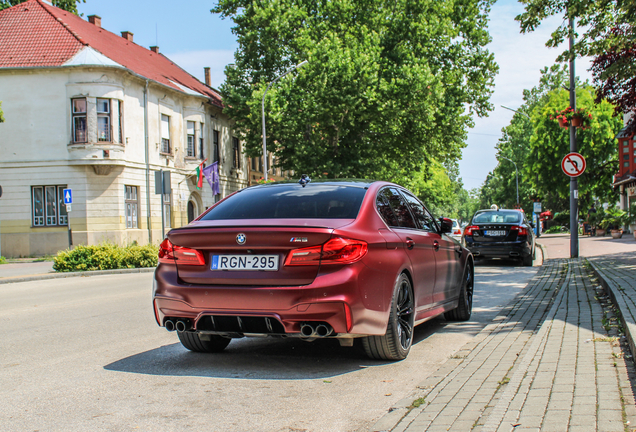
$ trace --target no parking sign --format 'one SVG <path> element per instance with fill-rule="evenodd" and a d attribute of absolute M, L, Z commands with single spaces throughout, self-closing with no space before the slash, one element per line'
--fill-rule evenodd
<path fill-rule="evenodd" d="M 585 170 L 586 166 L 586 162 L 584 157 L 578 153 L 573 152 L 566 155 L 563 159 L 561 165 L 563 172 L 567 175 L 571 177 L 577 177 L 581 175 Z"/>

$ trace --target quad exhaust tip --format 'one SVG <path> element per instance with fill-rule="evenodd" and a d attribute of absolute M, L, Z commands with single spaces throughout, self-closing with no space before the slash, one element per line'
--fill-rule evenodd
<path fill-rule="evenodd" d="M 186 320 L 182 319 L 167 319 L 164 324 L 164 328 L 165 327 L 167 331 L 171 332 L 173 331 L 184 332 L 188 330 L 190 326 L 188 322 Z"/>
<path fill-rule="evenodd" d="M 333 332 L 333 328 L 329 324 L 323 323 L 301 323 L 301 335 L 304 337 L 326 337 L 330 336 Z"/>

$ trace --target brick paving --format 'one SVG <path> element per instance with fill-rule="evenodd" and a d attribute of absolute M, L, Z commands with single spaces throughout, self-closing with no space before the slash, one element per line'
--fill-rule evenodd
<path fill-rule="evenodd" d="M 602 304 L 604 295 L 591 271 L 608 262 L 606 255 L 593 259 L 591 266 L 585 258 L 547 260 L 533 280 L 497 318 L 432 376 L 418 386 L 417 391 L 399 403 L 373 427 L 377 431 L 476 431 L 481 432 L 518 431 L 631 431 L 630 425 L 636 425 L 633 389 L 634 377 L 633 361 L 620 348 L 618 327 L 610 325 L 613 320 L 609 302 Z M 636 257 L 634 262 L 613 274 L 622 290 L 624 302 L 633 307 L 632 322 L 636 314 Z M 627 286 L 635 292 L 630 298 Z"/>

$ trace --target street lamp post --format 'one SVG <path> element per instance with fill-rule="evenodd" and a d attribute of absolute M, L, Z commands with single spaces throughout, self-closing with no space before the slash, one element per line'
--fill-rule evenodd
<path fill-rule="evenodd" d="M 268 167 L 266 143 L 266 135 L 265 112 L 264 107 L 265 97 L 268 91 L 274 83 L 294 70 L 305 65 L 309 61 L 305 60 L 300 63 L 294 66 L 281 75 L 275 78 L 268 86 L 265 91 L 263 95 L 262 102 L 262 124 L 263 146 L 263 164 L 264 178 L 266 182 L 268 179 Z"/>
<path fill-rule="evenodd" d="M 509 161 L 514 164 L 516 173 L 516 200 L 518 207 L 519 205 L 519 199 L 518 180 L 518 172 L 516 163 L 510 159 L 502 156 L 500 156 L 500 157 Z"/>
<path fill-rule="evenodd" d="M 529 119 L 530 119 L 529 115 L 525 113 L 514 109 L 503 105 L 499 105 L 503 108 L 514 112 L 519 114 L 523 115 Z"/>

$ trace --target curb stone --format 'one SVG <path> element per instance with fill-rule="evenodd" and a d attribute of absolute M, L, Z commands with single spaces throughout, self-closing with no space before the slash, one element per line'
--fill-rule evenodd
<path fill-rule="evenodd" d="M 5 284 L 12 283 L 33 281 L 49 279 L 67 278 L 72 277 L 84 277 L 117 274 L 154 272 L 157 267 L 152 267 L 148 268 L 120 269 L 87 271 L 81 272 L 73 272 L 51 273 L 27 276 L 21 276 L 0 278 L 0 284 Z"/>
<path fill-rule="evenodd" d="M 636 323 L 627 321 L 625 317 L 631 317 L 632 313 L 629 307 L 625 301 L 623 295 L 620 291 L 620 287 L 593 262 L 588 260 L 588 262 L 591 266 L 595 275 L 597 276 L 603 289 L 607 292 L 613 304 L 617 306 L 620 312 L 620 319 L 624 329 L 625 329 L 625 333 L 632 355 L 636 352 Z"/>

